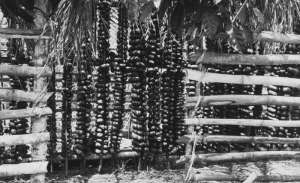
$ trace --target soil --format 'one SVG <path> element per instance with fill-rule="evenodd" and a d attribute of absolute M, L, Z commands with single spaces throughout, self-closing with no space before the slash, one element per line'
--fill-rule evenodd
<path fill-rule="evenodd" d="M 69 172 L 69 176 L 64 176 L 64 171 L 55 172 L 47 175 L 47 182 L 50 183 L 183 183 L 186 175 L 186 171 L 182 169 L 174 170 L 156 170 L 152 169 L 140 171 L 132 170 L 129 171 L 123 168 L 117 171 L 103 174 L 98 174 L 96 171 L 96 167 L 90 167 L 83 172 L 78 170 L 73 170 Z M 203 175 L 207 174 L 211 175 L 215 175 L 226 174 L 238 176 L 244 178 L 248 177 L 251 173 L 255 172 L 259 175 L 299 175 L 300 169 L 300 162 L 296 161 L 273 161 L 269 162 L 260 162 L 238 163 L 240 164 L 233 163 L 229 163 L 221 165 L 212 165 L 204 167 L 198 168 L 193 169 L 192 173 L 197 173 Z M 27 178 L 17 178 L 13 180 L 6 180 L 2 182 L 6 182 L 15 183 L 17 182 L 20 183 L 24 182 L 29 183 L 28 181 L 23 181 Z M 206 183 L 206 181 L 201 181 L 200 183 Z M 218 182 L 209 182 L 212 183 L 220 183 Z"/>

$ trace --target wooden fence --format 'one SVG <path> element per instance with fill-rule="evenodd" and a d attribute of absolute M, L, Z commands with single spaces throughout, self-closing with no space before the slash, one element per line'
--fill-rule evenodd
<path fill-rule="evenodd" d="M 0 29 L 0 37 L 14 39 L 18 38 L 27 39 L 37 39 L 36 50 L 34 54 L 34 66 L 2 64 L 0 66 L 0 74 L 7 75 L 35 77 L 35 82 L 34 91 L 30 92 L 13 89 L 0 89 L 0 99 L 6 101 L 21 101 L 32 102 L 35 106 L 32 108 L 0 111 L 0 120 L 31 117 L 33 120 L 31 127 L 31 134 L 20 135 L 0 136 L 0 146 L 9 146 L 23 144 L 33 144 L 32 162 L 28 163 L 12 164 L 8 164 L 0 165 L 0 177 L 27 174 L 33 174 L 32 178 L 32 182 L 44 182 L 47 165 L 46 157 L 47 147 L 46 143 L 49 139 L 49 134 L 46 130 L 46 116 L 52 113 L 51 109 L 46 106 L 46 102 L 52 94 L 45 91 L 46 82 L 45 78 L 52 75 L 51 69 L 44 65 L 46 61 L 46 50 L 40 49 L 45 47 L 48 36 L 41 36 L 41 26 L 36 26 L 37 30 Z M 192 159 L 197 162 L 208 163 L 216 162 L 249 160 L 253 161 L 265 159 L 291 159 L 300 157 L 300 151 L 269 151 L 228 153 L 198 154 L 192 157 L 192 150 L 194 141 L 200 143 L 204 141 L 209 142 L 257 143 L 271 143 L 300 144 L 300 138 L 255 137 L 245 136 L 220 136 L 222 135 L 195 136 L 191 127 L 195 126 L 210 125 L 266 126 L 295 127 L 300 127 L 300 121 L 232 119 L 194 119 L 186 119 L 186 125 L 189 126 L 189 134 L 179 139 L 179 142 L 186 143 L 186 155 L 181 158 L 177 163 L 188 163 Z M 251 76 L 220 74 L 210 73 L 193 70 L 187 70 L 188 75 L 188 79 L 195 80 L 202 82 L 213 82 L 252 85 L 274 85 L 300 88 L 300 79 L 270 76 Z M 208 105 L 296 105 L 300 105 L 300 97 L 270 96 L 223 95 L 217 96 L 203 96 L 199 98 L 191 98 L 186 101 L 187 106 Z M 193 58 L 200 63 L 235 64 L 279 65 L 286 64 L 300 64 L 300 55 L 216 55 L 209 53 L 200 60 L 196 54 Z M 264 32 L 259 37 L 260 40 L 273 41 L 278 41 L 286 43 L 300 43 L 300 35 L 282 35 L 278 33 Z M 300 180 L 299 176 L 290 177 L 290 176 L 264 176 L 256 178 L 259 180 L 266 180 L 283 181 Z M 194 176 L 194 180 L 216 180 L 221 177 L 209 177 Z M 236 180 L 236 177 L 229 176 L 220 178 L 222 180 Z M 130 154 L 120 153 L 120 156 L 138 156 L 133 151 Z"/>
<path fill-rule="evenodd" d="M 188 134 L 177 141 L 186 144 L 186 155 L 180 158 L 176 163 L 185 163 L 187 169 L 191 167 L 194 162 L 205 164 L 210 163 L 232 162 L 245 161 L 295 159 L 300 158 L 300 151 L 265 151 L 243 152 L 218 153 L 202 154 L 195 154 L 192 152 L 195 145 L 205 142 L 245 143 L 270 144 L 300 144 L 300 138 L 288 138 L 253 136 L 200 135 L 196 135 L 193 126 L 214 125 L 232 125 L 243 126 L 266 127 L 300 127 L 300 120 L 269 120 L 247 119 L 213 119 L 192 118 L 184 120 L 188 128 Z M 300 97 L 277 96 L 261 95 L 213 95 L 211 96 L 204 96 L 189 98 L 186 104 L 191 107 L 224 105 L 277 105 L 300 106 Z M 207 53 L 204 55 L 198 53 L 190 57 L 195 63 L 202 64 L 249 65 L 300 65 L 300 55 L 253 55 L 221 54 Z M 261 85 L 268 86 L 273 85 L 300 88 L 300 79 L 284 77 L 268 76 L 251 76 L 241 75 L 219 74 L 188 69 L 187 74 L 188 79 L 195 80 L 199 82 L 239 84 L 246 85 Z M 286 43 L 291 43 L 300 44 L 300 35 L 275 33 L 271 32 L 262 32 L 258 39 L 264 41 L 272 41 Z M 211 176 L 204 176 L 195 174 L 189 177 L 195 181 L 245 181 L 240 178 L 229 175 Z M 248 178 L 259 181 L 300 181 L 300 176 L 265 176 L 256 176 Z"/>
<path fill-rule="evenodd" d="M 52 114 L 52 110 L 47 106 L 47 101 L 52 94 L 52 93 L 47 92 L 47 77 L 51 77 L 52 73 L 51 69 L 45 65 L 48 56 L 47 49 L 47 40 L 51 37 L 42 35 L 43 23 L 39 22 L 39 25 L 36 25 L 35 30 L 24 30 L 20 29 L 0 28 L 0 38 L 9 39 L 34 39 L 36 43 L 32 62 L 34 66 L 24 65 L 0 64 L 0 75 L 4 75 L 22 77 L 34 77 L 34 84 L 33 91 L 27 91 L 15 89 L 8 89 L 0 88 L 0 100 L 5 101 L 23 101 L 32 103 L 32 108 L 12 110 L 4 110 L 0 111 L 0 120 L 23 118 L 32 118 L 31 130 L 31 134 L 17 135 L 6 135 L 0 136 L 0 146 L 11 146 L 25 144 L 32 144 L 32 152 L 31 154 L 32 162 L 15 164 L 4 164 L 0 165 L 0 177 L 27 175 L 25 174 L 31 175 L 31 182 L 45 182 L 45 175 L 47 172 L 48 163 L 46 159 L 47 149 L 47 143 L 50 139 L 50 136 L 46 129 L 47 122 L 46 124 L 47 115 Z M 41 14 L 37 13 L 35 18 L 40 18 Z M 46 7 L 38 6 L 44 11 Z"/>

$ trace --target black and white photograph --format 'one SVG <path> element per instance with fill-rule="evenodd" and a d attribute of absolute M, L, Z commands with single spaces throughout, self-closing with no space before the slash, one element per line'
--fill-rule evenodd
<path fill-rule="evenodd" d="M 300 183 L 300 0 L 0 0 L 0 183 L 254 183 L 262 182 L 275 183 L 290 182 Z"/>

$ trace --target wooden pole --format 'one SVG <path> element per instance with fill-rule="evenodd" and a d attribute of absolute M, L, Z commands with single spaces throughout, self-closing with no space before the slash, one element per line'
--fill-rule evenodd
<path fill-rule="evenodd" d="M 300 127 L 300 120 L 291 120 L 293 121 L 285 120 L 270 120 L 250 119 L 229 119 L 211 118 L 187 118 L 189 119 L 185 119 L 185 125 L 191 126 L 206 125 L 229 125 L 246 126 L 265 127 L 272 127 L 270 126 L 277 127 Z"/>
<path fill-rule="evenodd" d="M 34 0 L 34 7 L 36 7 L 34 11 L 35 16 L 34 20 L 35 28 L 38 29 L 43 29 L 47 21 L 45 15 L 49 15 L 50 4 L 50 0 Z M 36 42 L 33 57 L 36 62 L 34 66 L 43 67 L 47 61 L 48 55 L 48 42 L 50 42 L 46 40 L 40 39 Z M 32 119 L 31 133 L 41 133 L 47 131 L 47 117 L 43 116 L 39 116 L 41 117 L 36 117 Z M 42 161 L 46 159 L 47 149 L 47 143 L 42 143 L 37 145 L 32 146 L 32 161 Z M 40 78 L 35 78 L 34 85 L 34 92 L 42 92 L 47 90 L 47 82 L 46 78 Z M 45 183 L 45 174 L 44 173 L 31 176 L 31 182 L 40 183 Z M 47 105 L 46 99 L 45 101 L 38 103 L 38 107 L 43 107 Z"/>
<path fill-rule="evenodd" d="M 44 91 L 39 92 L 35 91 L 36 92 L 29 92 L 21 90 L 13 89 L 6 89 L 0 88 L 0 99 L 7 101 L 17 101 L 32 102 L 37 103 L 41 102 L 43 103 L 47 101 L 51 96 L 54 93 L 46 92 L 42 92 Z"/>
<path fill-rule="evenodd" d="M 119 158 L 125 158 L 136 157 L 140 155 L 136 152 L 134 151 L 128 151 L 126 152 L 120 152 L 116 154 L 116 157 Z M 104 156 L 103 155 L 103 159 L 108 159 L 112 158 L 112 155 L 108 154 Z"/>
<path fill-rule="evenodd" d="M 36 107 L 34 108 L 21 109 L 11 110 L 4 110 L 0 111 L 0 120 L 13 119 L 21 118 L 36 117 L 48 115 L 52 114 L 52 112 L 51 108 L 46 107 L 40 108 Z"/>
<path fill-rule="evenodd" d="M 13 65 L 5 63 L 1 64 L 0 65 L 0 74 L 6 75 L 19 76 L 24 76 L 31 77 L 35 76 L 40 77 L 47 77 L 51 76 L 52 71 L 51 70 L 49 67 L 36 67 L 25 65 Z"/>
<path fill-rule="evenodd" d="M 248 152 L 228 153 L 217 153 L 203 154 L 199 154 L 195 155 L 195 159 L 194 160 L 195 162 L 208 163 L 231 162 L 245 161 L 249 161 L 270 160 L 279 160 L 292 159 L 296 159 L 300 157 L 300 151 L 258 151 L 254 152 Z M 190 160 L 191 159 L 191 155 L 187 156 L 183 156 L 180 160 L 177 161 L 178 164 L 184 163 Z"/>
<path fill-rule="evenodd" d="M 210 106 L 231 105 L 269 105 L 290 106 L 299 106 L 300 104 L 300 97 L 279 96 L 263 95 L 213 95 L 209 96 L 205 96 L 193 97 L 187 98 L 187 103 L 192 103 L 194 102 L 196 107 L 200 106 Z M 197 99 L 197 104 L 196 102 Z"/>
<path fill-rule="evenodd" d="M 299 65 L 300 63 L 300 55 L 296 54 L 276 54 L 266 55 L 234 54 L 220 54 L 213 52 L 208 52 L 204 54 L 204 58 L 202 53 L 194 53 L 189 56 L 190 60 L 198 63 L 199 64 L 217 64 L 236 65 Z"/>
<path fill-rule="evenodd" d="M 199 71 L 197 70 L 188 69 L 186 70 L 187 74 L 187 79 L 194 80 L 201 82 L 210 83 L 225 83 L 232 84 L 253 85 L 261 85 L 268 86 L 272 85 L 281 86 L 286 86 L 296 88 L 300 88 L 300 79 L 284 77 L 270 76 L 261 76 L 255 75 L 257 76 L 241 75 L 222 74 Z"/>
<path fill-rule="evenodd" d="M 284 43 L 299 44 L 300 42 L 300 35 L 294 34 L 285 34 L 277 32 L 266 31 L 262 31 L 257 37 L 257 40 L 263 41 L 267 41 L 278 42 Z"/>
<path fill-rule="evenodd" d="M 26 144 L 37 144 L 46 142 L 50 140 L 50 138 L 49 133 L 31 133 L 33 134 L 15 135 L 6 135 L 0 136 L 0 146 L 12 146 Z"/>
<path fill-rule="evenodd" d="M 254 172 L 250 174 L 248 178 L 244 181 L 242 182 L 245 183 L 252 183 L 257 179 L 258 175 Z"/>
<path fill-rule="evenodd" d="M 116 154 L 116 157 L 119 158 L 134 158 L 139 156 L 139 153 L 138 153 L 134 151 L 123 151 L 125 152 L 120 152 Z M 86 160 L 98 160 L 102 158 L 103 160 L 106 159 L 110 159 L 114 157 L 110 154 L 105 155 L 101 157 L 99 155 L 95 154 L 92 154 L 88 156 L 87 155 Z"/>
<path fill-rule="evenodd" d="M 40 162 L 23 163 L 17 164 L 6 164 L 0 165 L 0 177 L 21 176 L 19 175 L 42 174 L 43 174 L 47 172 L 47 166 L 48 162 L 44 161 L 42 161 Z"/>
<path fill-rule="evenodd" d="M 23 39 L 51 39 L 51 37 L 47 35 L 43 34 L 43 29 L 36 29 L 30 30 L 20 29 L 4 28 L 0 28 L 0 36 L 1 38 L 10 39 L 20 38 Z"/>
<path fill-rule="evenodd" d="M 192 155 L 193 145 L 192 141 L 188 141 L 187 143 L 186 141 L 185 151 L 185 155 Z M 187 130 L 188 135 L 189 134 L 192 134 L 193 132 L 194 131 L 192 126 L 189 126 Z M 189 166 L 191 162 L 186 162 L 185 165 L 185 170 L 187 171 L 189 170 Z"/>
<path fill-rule="evenodd" d="M 207 175 L 195 174 L 192 176 L 191 181 L 197 182 L 206 181 L 230 181 L 228 182 L 235 181 L 242 181 L 244 180 L 239 177 L 231 175 L 217 174 L 218 173 L 211 175 Z M 300 176 L 298 175 L 264 175 L 260 176 L 257 176 L 256 181 L 259 182 L 299 182 L 300 180 Z"/>
<path fill-rule="evenodd" d="M 277 144 L 300 144 L 300 138 L 290 138 L 272 137 L 268 137 L 248 136 L 239 136 L 219 135 L 208 135 L 206 136 L 198 136 L 197 139 L 197 143 L 216 142 L 221 143 L 219 142 L 226 143 L 248 143 L 267 144 L 272 144 L 270 143 Z M 178 143 L 189 143 L 194 142 L 194 136 L 192 135 L 186 135 L 177 140 Z"/>

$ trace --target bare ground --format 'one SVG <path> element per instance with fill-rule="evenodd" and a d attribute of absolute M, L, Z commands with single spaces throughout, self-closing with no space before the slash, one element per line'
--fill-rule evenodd
<path fill-rule="evenodd" d="M 184 182 L 185 176 L 185 171 L 181 169 L 182 170 L 169 170 L 159 171 L 155 170 L 141 171 L 140 172 L 134 171 L 122 171 L 118 173 L 102 174 L 92 173 L 86 176 L 75 175 L 66 179 L 61 179 L 58 177 L 54 177 L 48 182 L 56 182 L 85 183 L 125 183 L 180 183 Z M 224 174 L 235 175 L 241 177 L 246 177 L 254 172 L 260 175 L 300 175 L 300 162 L 292 161 L 278 161 L 276 162 L 261 162 L 249 163 L 235 164 L 213 165 L 205 167 L 194 169 L 193 172 L 203 175 L 207 174 L 211 175 Z"/>
<path fill-rule="evenodd" d="M 89 168 L 83 176 L 81 171 L 71 171 L 70 176 L 66 177 L 63 174 L 63 172 L 59 172 L 47 175 L 47 182 L 52 183 L 183 183 L 184 181 L 186 172 L 182 169 L 178 170 L 166 170 L 160 171 L 151 169 L 138 172 L 133 170 L 134 171 L 129 171 L 119 170 L 119 172 L 110 173 L 104 174 L 97 174 L 95 167 L 90 169 Z M 233 175 L 240 177 L 246 177 L 254 172 L 260 175 L 300 175 L 300 162 L 294 161 L 276 161 L 271 162 L 254 162 L 235 164 L 230 163 L 222 165 L 213 165 L 201 168 L 193 169 L 193 172 L 203 175 L 218 175 L 222 174 Z M 8 181 L 2 181 L 5 182 L 15 183 L 28 182 L 20 178 L 16 178 L 16 179 Z M 201 183 L 206 183 L 206 181 L 201 181 Z M 218 182 L 210 182 L 213 183 L 220 183 Z"/>

